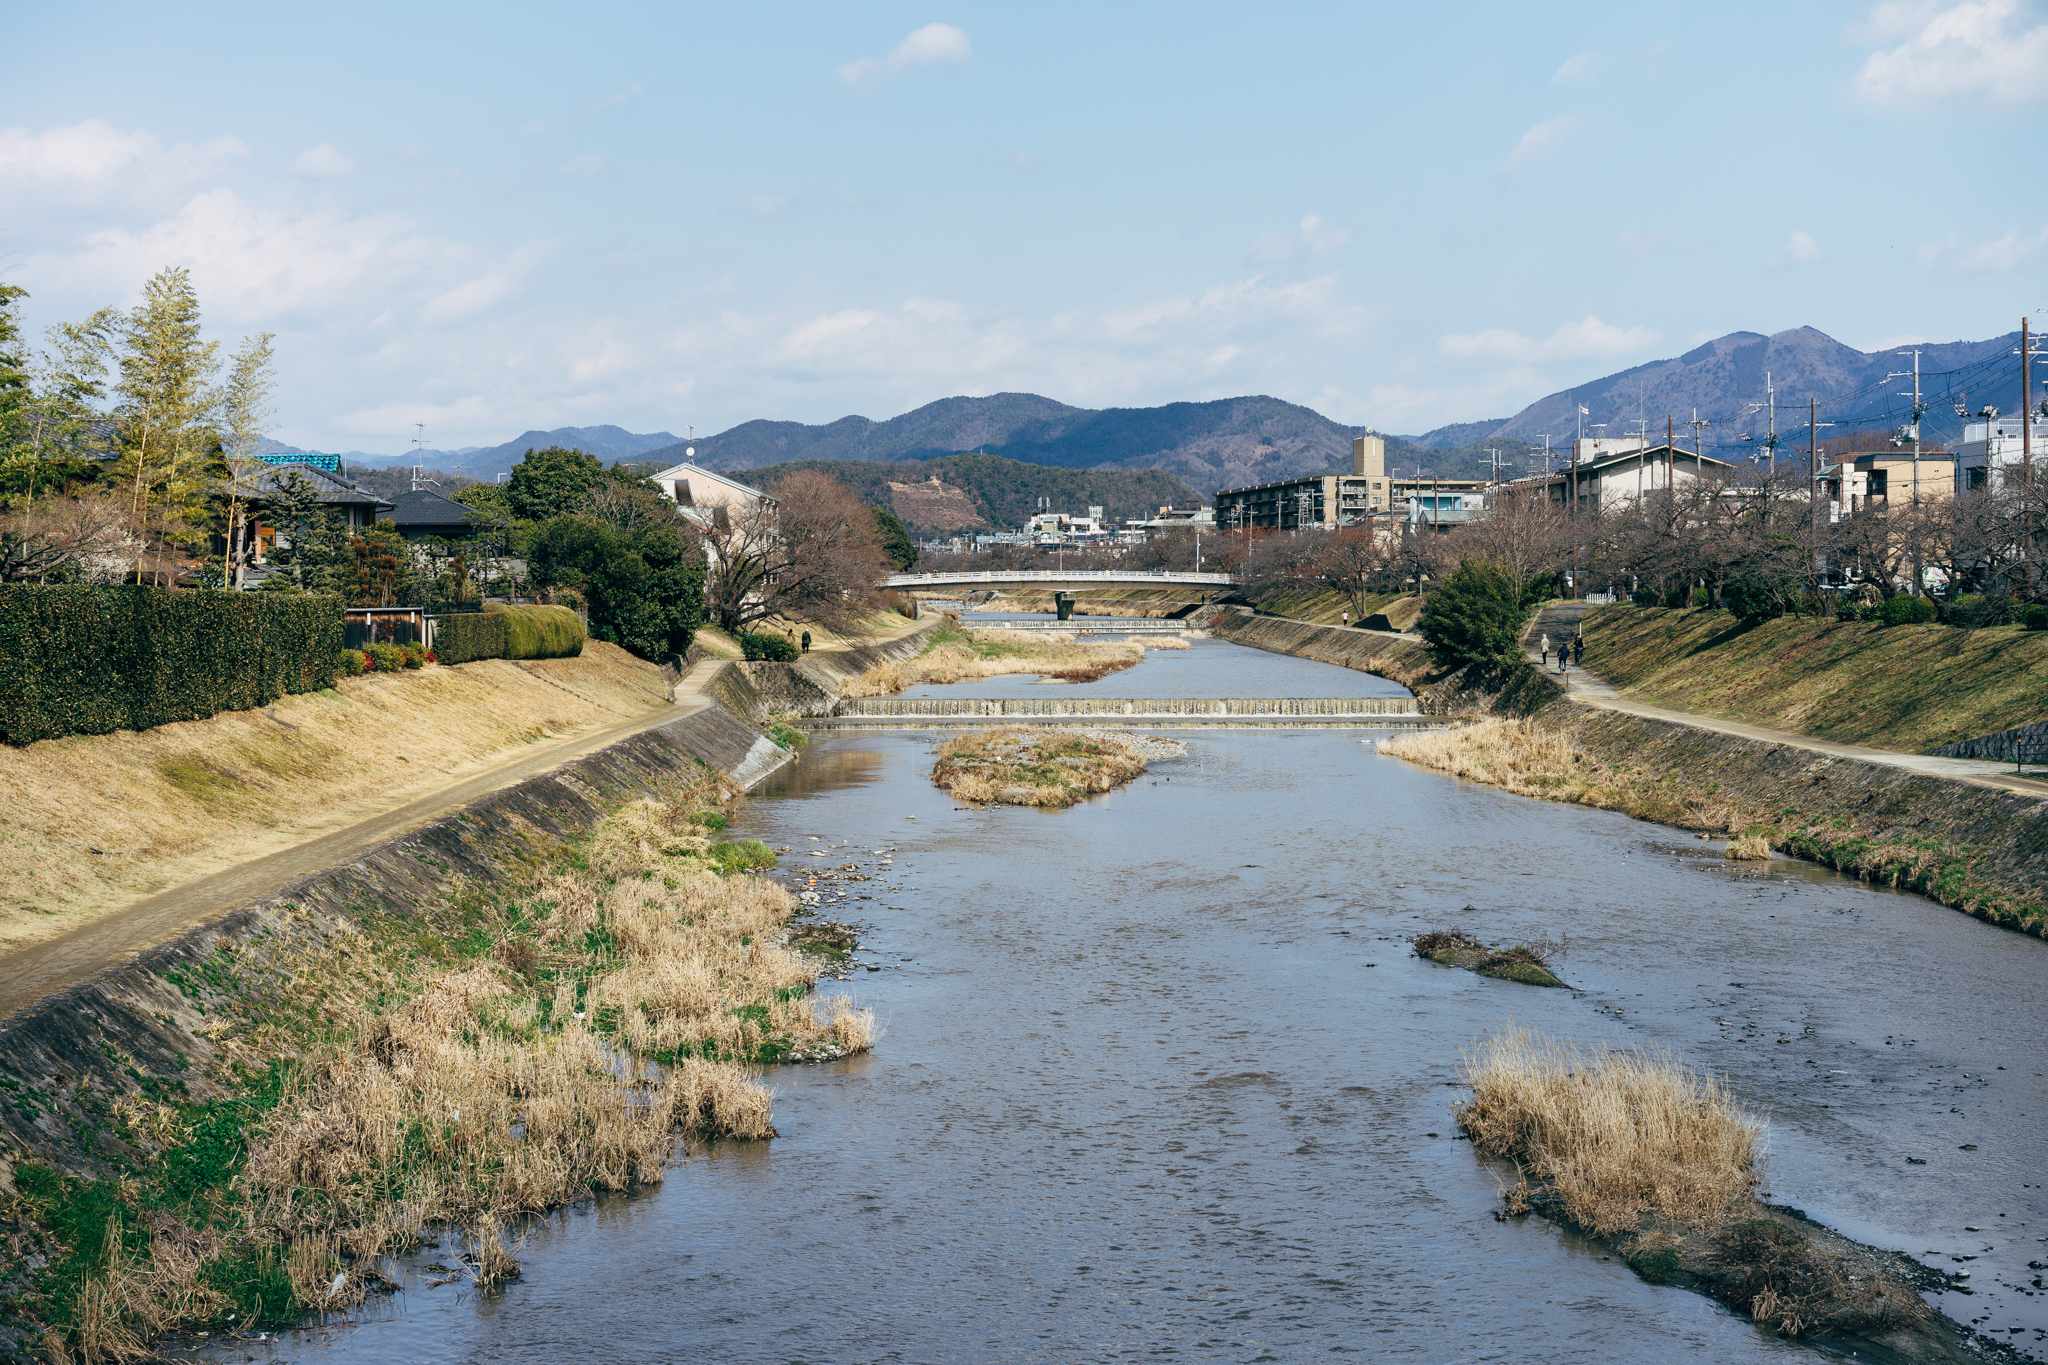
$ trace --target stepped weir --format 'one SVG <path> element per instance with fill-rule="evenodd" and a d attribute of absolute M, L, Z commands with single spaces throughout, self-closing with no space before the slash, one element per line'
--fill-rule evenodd
<path fill-rule="evenodd" d="M 978 728 L 993 724 L 1127 724 L 1155 728 L 1310 728 L 1379 729 L 1442 725 L 1446 720 L 1418 712 L 1414 698 L 1138 698 L 1034 697 L 1030 698 L 879 698 L 842 701 L 830 715 L 807 717 L 798 723 L 809 732 L 840 732 L 861 730 Z"/>

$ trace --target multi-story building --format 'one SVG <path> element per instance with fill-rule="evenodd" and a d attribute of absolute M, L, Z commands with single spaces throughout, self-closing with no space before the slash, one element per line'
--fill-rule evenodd
<path fill-rule="evenodd" d="M 2042 444 L 2048 436 L 2048 415 L 2033 414 L 2010 417 L 1982 416 L 1976 421 L 1965 421 L 1961 440 L 1955 445 L 1953 474 L 1957 493 L 1988 487 L 2001 487 L 2007 478 L 2019 477 L 2027 460 L 2026 435 L 2031 434 L 2032 459 L 2037 465 L 2048 457 L 2048 448 Z M 2022 424 L 2031 420 L 2031 432 Z"/>
<path fill-rule="evenodd" d="M 1818 478 L 1828 506 L 1831 523 L 1864 511 L 1882 511 L 1890 508 L 1951 499 L 1960 485 L 1955 466 L 1958 458 L 1949 452 L 1922 452 L 1917 461 L 1910 452 L 1895 449 L 1872 452 L 1847 454 L 1819 471 Z"/>
<path fill-rule="evenodd" d="M 1374 433 L 1353 438 L 1352 468 L 1349 474 L 1309 475 L 1218 492 L 1214 512 L 1217 525 L 1225 529 L 1259 528 L 1292 529 L 1316 525 L 1328 529 L 1357 523 L 1374 514 L 1395 510 L 1395 485 L 1385 472 L 1384 438 Z"/>

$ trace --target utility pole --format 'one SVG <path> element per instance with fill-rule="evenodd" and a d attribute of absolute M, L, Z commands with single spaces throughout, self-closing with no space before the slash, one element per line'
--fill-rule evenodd
<path fill-rule="evenodd" d="M 1920 503 L 1921 420 L 1926 410 L 1921 396 L 1920 367 L 1921 352 L 1916 349 L 1910 353 L 1914 360 L 1913 379 L 1911 419 L 1907 432 L 1912 448 L 1913 470 L 1913 505 L 1916 517 Z M 1913 595 L 1923 595 L 1922 566 L 1918 547 L 1919 539 L 1916 525 Z M 1887 375 L 1887 379 L 1907 377 L 1904 371 Z"/>
<path fill-rule="evenodd" d="M 415 422 L 416 435 L 412 442 L 415 452 L 415 458 L 414 475 L 411 481 L 412 491 L 419 491 L 421 486 L 421 476 L 422 468 L 420 460 L 424 445 L 423 433 L 424 429 L 424 422 Z"/>
<path fill-rule="evenodd" d="M 1673 450 L 1675 426 L 1672 414 L 1667 414 L 1667 440 L 1666 445 L 1667 465 L 1666 492 L 1672 491 L 1675 468 L 1673 461 Z"/>

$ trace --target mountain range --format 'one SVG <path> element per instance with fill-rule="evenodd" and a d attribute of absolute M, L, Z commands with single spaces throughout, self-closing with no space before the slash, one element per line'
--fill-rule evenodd
<path fill-rule="evenodd" d="M 1105 471 L 1162 470 L 1201 492 L 1347 468 L 1352 438 L 1368 429 L 1344 425 L 1302 406 L 1264 395 L 1138 408 L 1084 409 L 1025 392 L 945 398 L 881 422 L 855 415 L 822 425 L 756 419 L 695 441 L 697 464 L 736 473 L 801 461 L 906 463 L 976 451 L 1038 466 Z M 1446 425 L 1416 436 L 1387 436 L 1388 462 L 1393 471 L 1469 477 L 1488 467 L 1496 450 L 1512 473 L 1543 467 L 1543 435 L 1560 448 L 1582 430 L 1615 437 L 1641 428 L 1658 440 L 1667 414 L 1685 436 L 1695 413 L 1707 421 L 1701 441 L 1727 458 L 1742 458 L 1768 432 L 1767 380 L 1776 397 L 1776 428 L 1781 440 L 1800 445 L 1809 397 L 1819 400 L 1829 436 L 1865 435 L 1877 441 L 1908 420 L 1910 354 L 1895 348 L 1863 353 L 1807 326 L 1773 334 L 1733 332 L 1677 356 L 1639 365 L 1548 395 L 1506 418 Z M 1953 438 L 1960 423 L 1956 406 L 2017 408 L 2017 333 L 1982 341 L 1919 345 L 1927 443 Z M 687 445 L 667 432 L 636 434 L 612 425 L 530 431 L 502 445 L 392 456 L 346 453 L 357 464 L 431 464 L 485 480 L 510 469 L 529 448 L 565 444 L 612 461 L 681 462 Z"/>

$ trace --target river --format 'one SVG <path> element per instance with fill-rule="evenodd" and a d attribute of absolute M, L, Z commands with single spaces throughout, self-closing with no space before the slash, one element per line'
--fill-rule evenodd
<path fill-rule="evenodd" d="M 1941 1305 L 2040 1352 L 2048 1319 L 2027 1261 L 2048 1259 L 2042 998 L 2048 945 L 1797 862 L 1729 865 L 1714 846 L 1659 826 L 1459 783 L 1375 752 L 1356 731 L 1184 732 L 1190 751 L 1131 786 L 1062 812 L 960 809 L 928 782 L 931 738 L 908 732 L 825 737 L 758 791 L 735 830 L 790 848 L 782 876 L 852 860 L 885 875 L 839 911 L 870 926 L 850 989 L 888 1029 L 870 1057 L 775 1070 L 777 1140 L 690 1152 L 662 1185 L 533 1221 L 520 1280 L 496 1294 L 410 1287 L 348 1321 L 206 1356 L 348 1362 L 554 1360 L 797 1362 L 1296 1360 L 1329 1355 L 1425 1360 L 1752 1361 L 1804 1354 L 1688 1291 L 1648 1286 L 1599 1250 L 1539 1218 L 1495 1220 L 1499 1172 L 1454 1136 L 1458 1049 L 1509 1020 L 1581 1041 L 1658 1046 L 1719 1073 L 1769 1122 L 1771 1196 L 1862 1240 L 1972 1269 L 1977 1293 Z M 1404 936 L 1445 925 L 1493 939 L 1568 937 L 1564 992 L 1489 980 L 1415 959 Z M 1184 653 L 1181 677 L 1235 672 L 1248 696 L 1278 667 L 1304 679 L 1299 695 L 1344 695 L 1362 675 L 1213 642 Z M 1165 651 L 1121 675 L 1113 695 L 1170 696 Z"/>

